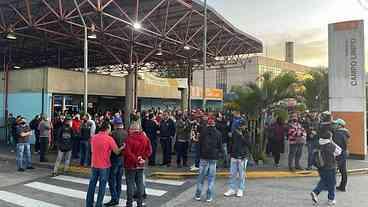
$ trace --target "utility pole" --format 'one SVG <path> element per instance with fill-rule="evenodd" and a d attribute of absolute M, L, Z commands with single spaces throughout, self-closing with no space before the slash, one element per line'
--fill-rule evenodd
<path fill-rule="evenodd" d="M 207 54 L 207 0 L 204 0 L 204 31 L 203 48 L 203 90 L 202 88 L 203 96 L 203 103 L 202 107 L 205 112 L 206 108 L 206 78 Z"/>

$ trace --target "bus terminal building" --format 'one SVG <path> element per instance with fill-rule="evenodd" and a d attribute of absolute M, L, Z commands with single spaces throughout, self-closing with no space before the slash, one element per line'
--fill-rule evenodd
<path fill-rule="evenodd" d="M 56 113 L 65 111 L 74 112 L 78 112 L 83 111 L 83 95 L 84 91 L 83 82 L 83 74 L 82 72 L 45 67 L 25 70 L 13 70 L 8 75 L 9 80 L 8 85 L 8 97 L 2 96 L 0 99 L 0 103 L 4 103 L 6 97 L 8 101 L 8 110 L 15 115 L 21 115 L 29 119 L 43 112 L 50 117 Z M 182 110 L 183 107 L 187 108 L 188 101 L 187 97 L 188 89 L 187 79 L 172 79 L 160 78 L 150 73 L 139 73 L 137 94 L 138 102 L 137 110 L 145 110 L 153 108 L 164 110 Z M 99 74 L 89 74 L 89 78 L 88 87 L 89 91 L 88 102 L 88 112 L 92 114 L 94 113 L 108 111 L 116 111 L 120 109 L 124 109 L 125 99 L 125 84 L 126 78 L 124 75 L 120 76 L 105 75 Z M 222 104 L 223 96 L 222 90 L 211 88 L 206 89 L 206 96 L 208 107 L 214 109 L 221 108 Z M 196 108 L 201 107 L 202 101 L 202 88 L 191 86 L 191 108 Z"/>

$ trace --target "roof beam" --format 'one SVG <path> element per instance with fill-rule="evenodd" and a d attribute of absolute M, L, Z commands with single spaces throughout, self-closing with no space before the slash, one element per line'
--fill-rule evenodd
<path fill-rule="evenodd" d="M 19 17 L 28 25 L 30 26 L 31 24 L 21 12 L 11 4 L 9 4 L 9 5 L 18 16 Z"/>

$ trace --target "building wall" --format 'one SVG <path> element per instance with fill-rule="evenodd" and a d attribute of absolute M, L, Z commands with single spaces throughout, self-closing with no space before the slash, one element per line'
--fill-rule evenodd
<path fill-rule="evenodd" d="M 230 92 L 233 86 L 241 86 L 247 83 L 251 82 L 255 82 L 258 76 L 258 74 L 255 62 L 249 62 L 251 63 L 247 64 L 245 68 L 240 66 L 228 69 L 225 69 L 227 74 L 227 88 L 226 92 Z M 217 70 L 211 69 L 213 70 L 210 70 L 206 71 L 206 87 L 216 88 L 217 86 L 216 80 L 217 80 L 216 76 Z M 203 85 L 203 71 L 201 70 L 196 70 L 193 74 L 193 85 L 202 87 Z"/>
<path fill-rule="evenodd" d="M 9 112 L 16 116 L 20 115 L 30 120 L 34 117 L 42 112 L 42 93 L 36 92 L 19 92 L 15 93 L 9 93 L 8 102 L 8 108 Z M 46 113 L 48 117 L 51 117 L 52 94 L 48 93 L 45 93 L 44 98 L 44 113 Z M 4 118 L 4 113 L 3 112 L 0 116 L 2 121 Z"/>
<path fill-rule="evenodd" d="M 250 57 L 247 63 L 244 67 L 240 65 L 231 65 L 228 69 L 224 69 L 227 71 L 227 92 L 229 92 L 233 86 L 242 86 L 246 84 L 251 82 L 255 83 L 261 75 L 267 72 L 271 72 L 275 76 L 283 72 L 295 72 L 298 76 L 302 76 L 312 69 L 302 65 L 290 63 L 283 61 L 265 57 L 259 56 L 254 56 Z M 211 69 L 206 72 L 206 87 L 217 87 L 216 80 L 216 75 L 217 71 L 222 69 Z M 203 70 L 198 70 L 193 72 L 193 85 L 198 86 L 203 86 Z"/>

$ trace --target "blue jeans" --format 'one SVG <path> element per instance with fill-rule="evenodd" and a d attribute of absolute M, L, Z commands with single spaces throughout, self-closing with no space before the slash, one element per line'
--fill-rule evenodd
<path fill-rule="evenodd" d="M 230 189 L 235 190 L 239 190 L 244 191 L 245 189 L 245 180 L 246 180 L 245 176 L 248 160 L 246 159 L 239 159 L 231 158 L 230 171 L 230 176 L 229 185 Z"/>
<path fill-rule="evenodd" d="M 110 170 L 110 173 L 108 182 L 111 196 L 111 200 L 119 202 L 120 197 L 121 193 L 122 178 L 123 172 L 123 164 L 121 159 L 119 157 L 118 159 L 120 160 L 115 160 L 112 162 L 112 166 Z"/>
<path fill-rule="evenodd" d="M 192 153 L 194 157 L 194 161 L 195 167 L 199 167 L 200 159 L 200 153 L 199 144 L 194 142 L 193 141 L 191 148 Z"/>
<path fill-rule="evenodd" d="M 90 162 L 90 144 L 89 140 L 81 140 L 80 143 L 80 165 L 83 166 L 88 166 Z"/>
<path fill-rule="evenodd" d="M 223 152 L 224 166 L 227 167 L 229 162 L 229 161 L 228 146 L 227 148 L 228 144 L 226 143 L 224 143 L 222 144 Z"/>
<path fill-rule="evenodd" d="M 30 144 L 28 143 L 18 143 L 16 146 L 16 158 L 17 168 L 20 169 L 24 169 L 32 166 L 31 149 Z"/>
<path fill-rule="evenodd" d="M 328 199 L 330 200 L 334 200 L 335 198 L 336 177 L 336 169 L 330 169 L 324 170 L 326 169 L 321 169 L 320 171 L 319 169 L 320 180 L 313 192 L 317 194 L 317 195 L 324 190 L 328 191 Z"/>
<path fill-rule="evenodd" d="M 309 141 L 307 142 L 308 154 L 308 168 L 311 168 L 313 165 L 313 151 L 315 147 L 315 143 L 313 141 Z"/>
<path fill-rule="evenodd" d="M 198 197 L 200 197 L 202 193 L 205 177 L 208 176 L 208 182 L 207 199 L 212 199 L 214 195 L 214 189 L 216 174 L 216 168 L 217 160 L 206 160 L 202 159 L 200 160 L 199 169 L 199 174 L 197 180 L 197 188 L 195 196 Z"/>
<path fill-rule="evenodd" d="M 92 168 L 92 173 L 89 184 L 86 201 L 86 207 L 93 207 L 95 191 L 96 187 L 98 181 L 99 183 L 99 188 L 97 200 L 95 207 L 102 207 L 103 205 L 103 199 L 105 194 L 106 186 L 108 180 L 109 174 L 109 168 L 105 169 Z"/>

